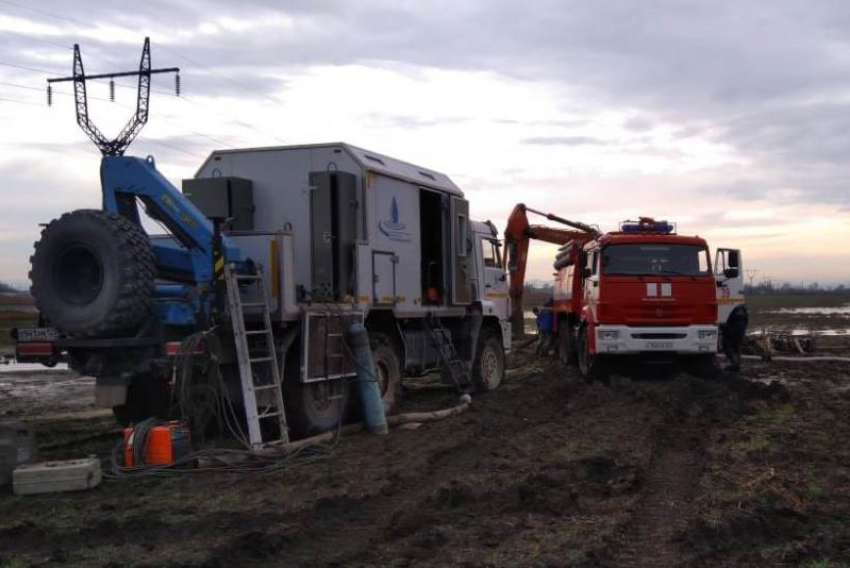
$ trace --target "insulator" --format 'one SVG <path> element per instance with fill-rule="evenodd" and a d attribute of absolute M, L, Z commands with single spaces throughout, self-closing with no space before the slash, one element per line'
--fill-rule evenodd
<path fill-rule="evenodd" d="M 110 101 L 113 102 L 115 101 L 115 84 L 114 79 L 110 79 L 109 87 L 109 91 Z"/>
<path fill-rule="evenodd" d="M 177 97 L 181 96 L 181 78 L 179 73 L 178 73 L 176 74 L 175 75 L 175 92 Z"/>
<path fill-rule="evenodd" d="M 52 106 L 52 86 L 48 84 L 47 89 L 47 102 L 48 106 Z"/>

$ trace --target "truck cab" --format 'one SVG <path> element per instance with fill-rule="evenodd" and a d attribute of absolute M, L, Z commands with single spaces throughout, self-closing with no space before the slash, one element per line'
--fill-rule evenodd
<path fill-rule="evenodd" d="M 713 367 L 718 345 L 718 337 L 719 309 L 723 295 L 735 296 L 735 302 L 742 302 L 742 286 L 737 286 L 740 275 L 740 251 L 720 249 L 713 271 L 707 242 L 700 237 L 677 235 L 673 224 L 642 217 L 639 222 L 624 222 L 618 231 L 605 234 L 582 243 L 572 243 L 563 248 L 556 265 L 555 300 L 560 309 L 559 350 L 566 360 L 577 360 L 581 373 L 586 377 L 601 376 L 629 361 L 681 364 L 701 375 Z M 726 270 L 731 262 L 735 268 Z"/>
<path fill-rule="evenodd" d="M 502 245 L 496 228 L 490 221 L 484 222 L 472 221 L 471 226 L 472 247 L 476 271 L 475 295 L 484 316 L 498 318 L 502 331 L 502 335 L 506 342 L 505 348 L 509 350 L 511 336 L 509 319 L 511 311 L 509 288 L 502 250 Z"/>

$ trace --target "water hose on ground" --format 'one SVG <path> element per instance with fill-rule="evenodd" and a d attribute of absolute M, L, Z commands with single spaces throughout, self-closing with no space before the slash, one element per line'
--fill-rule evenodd
<path fill-rule="evenodd" d="M 387 417 L 387 426 L 394 427 L 411 423 L 428 423 L 443 420 L 460 414 L 467 411 L 471 405 L 471 397 L 464 395 L 460 399 L 460 403 L 456 406 L 436 411 L 400 414 Z M 271 455 L 283 452 L 290 453 L 308 447 L 322 444 L 331 441 L 337 436 L 351 435 L 365 430 L 366 426 L 365 421 L 344 426 L 338 430 L 328 432 L 293 442 L 278 448 L 271 448 L 254 452 L 260 455 Z"/>

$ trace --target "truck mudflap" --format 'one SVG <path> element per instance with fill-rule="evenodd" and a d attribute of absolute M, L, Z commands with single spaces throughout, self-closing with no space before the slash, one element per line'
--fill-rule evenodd
<path fill-rule="evenodd" d="M 717 352 L 718 338 L 718 329 L 716 325 L 702 325 L 659 327 L 642 327 L 600 324 L 594 327 L 596 354 L 633 354 L 657 352 L 684 354 L 713 354 Z"/>
<path fill-rule="evenodd" d="M 60 337 L 59 331 L 51 327 L 36 327 L 32 328 L 13 328 L 11 334 L 16 343 L 15 354 L 16 361 L 23 363 L 38 363 L 48 367 L 52 367 L 62 360 L 62 354 L 56 343 Z"/>

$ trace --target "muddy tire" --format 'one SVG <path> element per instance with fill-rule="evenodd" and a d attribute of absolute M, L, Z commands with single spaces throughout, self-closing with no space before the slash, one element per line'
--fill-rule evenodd
<path fill-rule="evenodd" d="M 577 360 L 575 341 L 572 340 L 571 327 L 567 318 L 561 318 L 558 323 L 557 348 L 559 360 L 565 365 L 574 364 Z"/>
<path fill-rule="evenodd" d="M 582 326 L 579 332 L 577 346 L 579 371 L 582 377 L 588 382 L 597 381 L 607 381 L 608 375 L 605 365 L 606 362 L 604 357 L 591 354 L 589 350 L 588 330 L 588 326 Z"/>
<path fill-rule="evenodd" d="M 286 398 L 294 403 L 289 407 L 288 423 L 299 436 L 305 437 L 315 435 L 336 428 L 345 418 L 345 413 L 347 406 L 347 394 L 348 386 L 339 380 L 308 383 L 302 383 L 297 380 L 287 390 Z"/>
<path fill-rule="evenodd" d="M 344 383 L 344 379 L 331 382 L 302 383 L 300 367 L 301 354 L 297 338 L 295 345 L 287 350 L 283 382 L 284 398 L 288 424 L 297 437 L 305 437 L 322 433 L 337 427 L 340 422 L 345 420 L 351 391 L 356 387 L 351 383 Z"/>
<path fill-rule="evenodd" d="M 42 232 L 31 260 L 30 278 L 32 282 L 31 292 L 42 315 L 49 323 L 68 335 L 78 337 L 98 337 L 134 333 L 150 315 L 156 274 L 153 251 L 147 236 L 141 228 L 121 216 L 97 210 L 78 210 L 64 215 L 49 224 Z"/>
<path fill-rule="evenodd" d="M 503 346 L 498 334 L 490 330 L 485 330 L 479 340 L 476 359 L 474 363 L 472 376 L 474 384 L 478 392 L 492 392 L 500 386 L 504 378 L 506 366 Z"/>
<path fill-rule="evenodd" d="M 161 379 L 144 376 L 136 379 L 128 386 L 125 404 L 112 407 L 113 414 L 119 425 L 124 426 L 137 423 L 145 419 L 152 417 L 163 419 L 169 418 L 171 394 L 167 383 Z"/>
<path fill-rule="evenodd" d="M 402 366 L 399 354 L 393 343 L 387 335 L 379 333 L 370 333 L 370 338 L 376 378 L 378 382 L 382 398 L 385 413 L 390 414 L 397 408 L 401 394 L 401 370 Z"/>

